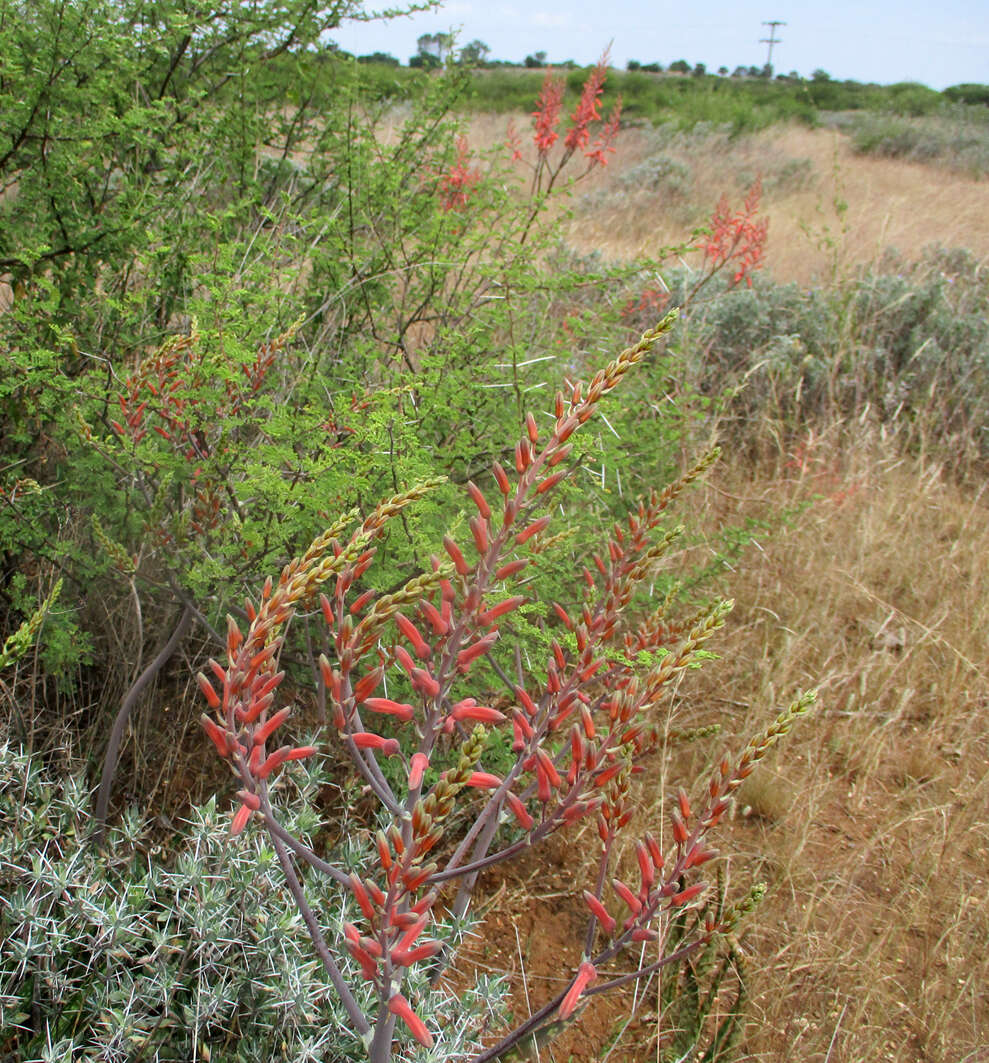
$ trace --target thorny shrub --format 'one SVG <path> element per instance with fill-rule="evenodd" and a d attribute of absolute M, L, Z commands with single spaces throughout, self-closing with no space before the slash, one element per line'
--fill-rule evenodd
<path fill-rule="evenodd" d="M 275 852 L 261 835 L 229 846 L 226 815 L 215 800 L 191 812 L 187 823 L 169 823 L 167 848 L 162 845 L 162 825 L 128 809 L 109 830 L 105 854 L 86 843 L 92 825 L 90 796 L 84 779 L 10 745 L 0 745 L 0 1052 L 5 1061 L 137 1063 L 184 1063 L 196 1059 L 225 1063 L 359 1061 L 364 1054 L 326 972 L 313 954 L 301 914 L 284 901 L 284 881 Z M 443 1041 L 452 1058 L 478 1049 L 475 1032 L 499 1006 L 500 986 L 483 978 L 453 998 L 437 992 L 434 1001 L 447 1017 Z M 281 782 L 295 797 L 283 820 L 287 828 L 305 837 L 317 826 L 311 805 L 334 780 L 299 766 Z M 355 918 L 356 903 L 329 879 L 310 883 L 311 897 L 331 926 Z M 363 875 L 363 854 L 346 841 L 333 854 L 349 870 Z M 358 998 L 371 1007 L 371 994 L 358 987 Z"/>
<path fill-rule="evenodd" d="M 549 434 L 528 414 L 511 473 L 496 461 L 491 468 L 494 492 L 468 482 L 470 545 L 446 535 L 441 559 L 391 593 L 379 594 L 362 584 L 385 526 L 430 490 L 430 483 L 385 500 L 348 535 L 342 518 L 247 605 L 248 630 L 229 618 L 226 665 L 214 661 L 198 682 L 213 714 L 202 717 L 207 734 L 241 785 L 231 831 L 236 836 L 254 819 L 264 825 L 323 968 L 373 1063 L 385 1062 L 408 1036 L 432 1050 L 442 1029 L 421 974 L 434 986 L 453 955 L 437 931 L 445 908 L 455 920 L 463 917 L 479 874 L 587 818 L 596 820 L 600 844 L 598 871 L 582 894 L 588 917 L 581 960 L 568 987 L 471 1059 L 487 1063 L 569 1021 L 593 996 L 651 975 L 696 953 L 735 925 L 752 896 L 731 907 L 705 905 L 708 884 L 696 871 L 718 855 L 708 840 L 754 765 L 810 706 L 813 695 L 802 696 L 736 758 L 725 756 L 694 800 L 681 789 L 671 810 L 669 837 L 647 834 L 633 841 L 638 883 L 614 877 L 613 864 L 630 846 L 623 832 L 631 818 L 630 783 L 663 738 L 656 711 L 673 680 L 704 657 L 703 647 L 723 622 L 732 603 L 722 601 L 679 624 L 662 606 L 639 618 L 631 611 L 679 530 L 661 530 L 666 509 L 715 459 L 713 451 L 663 491 L 654 491 L 606 538 L 606 547 L 573 575 L 584 587 L 578 605 L 551 604 L 560 629 L 545 666 L 511 676 L 494 660 L 494 646 L 515 637 L 516 618 L 540 607 L 525 596 L 528 571 L 539 564 L 533 552 L 550 532 L 553 492 L 567 475 L 572 435 L 593 416 L 599 403 L 672 327 L 674 312 L 590 380 L 568 384 L 557 394 Z M 315 756 L 312 743 L 271 745 L 291 715 L 291 706 L 278 707 L 284 633 L 295 615 L 318 607 L 333 651 L 318 661 L 337 741 L 380 808 L 380 826 L 360 874 L 325 859 L 283 825 L 271 793 L 287 763 Z M 342 941 L 328 941 L 306 891 L 313 876 L 332 881 L 355 901 L 360 915 L 342 926 Z M 485 765 L 493 731 L 510 731 L 512 756 L 497 774 Z M 667 949 L 670 923 L 690 911 L 690 930 Z M 477 673 L 487 663 L 507 690 L 493 705 L 492 680 Z M 361 970 L 356 986 L 344 976 L 345 955 Z"/>

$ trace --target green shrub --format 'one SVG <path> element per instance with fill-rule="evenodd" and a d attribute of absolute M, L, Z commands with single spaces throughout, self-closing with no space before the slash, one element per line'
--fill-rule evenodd
<path fill-rule="evenodd" d="M 849 131 L 855 150 L 861 153 L 942 165 L 979 178 L 989 173 L 989 112 L 962 105 L 949 108 L 943 106 L 938 114 L 923 113 L 923 118 L 906 115 L 871 113 L 857 115 L 850 121 L 841 122 L 841 126 Z"/>
<path fill-rule="evenodd" d="M 733 286 L 729 277 L 715 278 L 687 314 L 676 344 L 682 367 L 700 393 L 713 396 L 745 383 L 724 412 L 726 430 L 734 430 L 741 444 L 754 420 L 769 418 L 791 427 L 859 416 L 863 410 L 913 443 L 937 447 L 947 461 L 960 463 L 989 456 L 989 323 L 989 286 L 970 252 L 933 247 L 912 265 L 890 254 L 881 267 L 854 278 L 836 291 L 778 283 L 765 274 L 753 273 L 751 286 Z M 677 268 L 665 274 L 671 305 L 683 303 L 696 283 L 696 273 Z M 641 322 L 634 312 L 625 317 L 633 330 Z"/>

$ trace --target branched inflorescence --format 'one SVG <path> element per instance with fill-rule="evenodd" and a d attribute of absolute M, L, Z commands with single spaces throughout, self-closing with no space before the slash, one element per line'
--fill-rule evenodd
<path fill-rule="evenodd" d="M 563 146 L 558 158 L 553 159 L 552 150 L 561 136 L 559 128 L 566 83 L 548 68 L 533 114 L 533 140 L 536 150 L 536 160 L 533 179 L 533 191 L 549 193 L 562 172 L 576 153 L 581 152 L 587 163 L 583 176 L 596 166 L 607 164 L 607 154 L 615 152 L 614 143 L 619 129 L 622 107 L 621 97 L 617 99 L 606 121 L 601 118 L 601 99 L 608 69 L 609 50 L 606 50 L 585 81 L 580 98 L 571 115 L 569 127 L 563 135 Z M 510 130 L 509 143 L 514 160 L 522 157 L 514 132 Z M 592 134 L 595 138 L 591 145 Z"/>
<path fill-rule="evenodd" d="M 650 833 L 636 843 L 639 887 L 608 877 L 630 816 L 629 782 L 663 738 L 649 712 L 724 621 L 732 603 L 720 602 L 680 627 L 658 612 L 632 623 L 630 607 L 678 532 L 655 535 L 667 507 L 715 458 L 712 452 L 667 489 L 654 492 L 606 540 L 606 546 L 583 571 L 580 609 L 552 603 L 567 638 L 552 640 L 543 675 L 511 679 L 497 663 L 499 644 L 528 597 L 516 592 L 552 522 L 545 506 L 567 474 L 574 433 L 592 417 L 598 404 L 673 325 L 672 313 L 586 383 L 570 383 L 556 396 L 552 427 L 545 439 L 531 413 L 514 451 L 514 468 L 492 464 L 493 491 L 468 481 L 470 542 L 444 537 L 444 560 L 434 557 L 427 571 L 387 595 L 359 587 L 374 557 L 374 541 L 391 519 L 433 486 L 428 484 L 385 502 L 344 541 L 341 521 L 264 588 L 259 606 L 247 602 L 248 630 L 229 622 L 227 665 L 211 662 L 214 681 L 200 674 L 199 683 L 215 716 L 204 716 L 205 730 L 242 782 L 233 833 L 257 814 L 268 830 L 318 951 L 374 1061 L 390 1059 L 397 1019 L 425 1047 L 437 1036 L 404 990 L 409 970 L 425 963 L 436 978 L 449 956 L 433 928 L 440 896 L 455 919 L 465 914 L 478 874 L 584 819 L 595 818 L 602 845 L 598 879 L 584 894 L 589 916 L 583 959 L 570 986 L 476 1060 L 495 1059 L 544 1028 L 568 1019 L 592 995 L 650 973 L 689 954 L 727 926 L 733 916 L 708 917 L 691 941 L 624 976 L 608 972 L 611 961 L 639 943 L 658 940 L 664 918 L 698 901 L 706 887 L 693 873 L 717 854 L 706 842 L 745 776 L 809 702 L 801 701 L 747 748 L 738 762 L 722 761 L 698 813 L 682 791 L 671 814 L 673 850 L 665 853 Z M 309 745 L 267 748 L 291 710 L 276 707 L 284 630 L 296 610 L 316 607 L 316 595 L 335 658 L 320 656 L 319 668 L 339 741 L 383 811 L 383 826 L 375 835 L 372 871 L 362 877 L 336 868 L 280 826 L 268 790 L 284 765 L 315 753 Z M 361 918 L 343 925 L 343 947 L 378 1001 L 376 1016 L 364 1015 L 309 907 L 289 853 L 349 891 Z M 491 685 L 471 687 L 472 675 L 484 660 L 509 689 L 508 704 L 484 704 Z M 484 766 L 491 728 L 510 733 L 512 757 L 497 773 Z M 468 813 L 455 836 L 448 830 L 454 811 Z"/>
<path fill-rule="evenodd" d="M 751 273 L 761 265 L 768 234 L 768 218 L 757 219 L 761 196 L 761 180 L 757 179 L 751 186 L 739 211 L 733 211 L 726 195 L 721 198 L 711 218 L 709 235 L 701 244 L 709 273 L 713 274 L 727 267 L 731 269 L 731 285 L 735 286 L 743 281 L 751 287 Z"/>

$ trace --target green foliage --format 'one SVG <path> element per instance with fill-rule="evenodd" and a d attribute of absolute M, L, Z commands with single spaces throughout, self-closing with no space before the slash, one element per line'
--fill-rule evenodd
<path fill-rule="evenodd" d="M 622 94 L 625 115 L 659 124 L 670 121 L 687 130 L 700 122 L 729 125 L 734 133 L 759 130 L 779 122 L 798 121 L 816 125 L 828 112 L 845 111 L 885 113 L 909 117 L 932 115 L 944 108 L 946 99 L 968 99 L 948 90 L 943 94 L 916 83 L 901 83 L 887 86 L 817 78 L 808 81 L 790 77 L 780 79 L 746 76 L 722 77 L 693 70 L 694 77 L 683 77 L 692 69 L 684 61 L 682 74 L 678 63 L 671 66 L 672 76 L 649 72 L 652 65 L 630 64 L 625 72 L 613 72 L 609 79 L 605 107 L 618 93 Z M 470 105 L 478 110 L 527 111 L 538 92 L 542 75 L 521 70 L 488 70 L 474 80 Z M 570 91 L 579 90 L 582 72 L 572 71 L 569 84 Z"/>
<path fill-rule="evenodd" d="M 789 429 L 839 416 L 852 418 L 867 408 L 878 423 L 901 433 L 906 443 L 937 445 L 957 463 L 989 455 L 987 394 L 989 289 L 975 259 L 967 252 L 930 248 L 920 261 L 909 265 L 892 253 L 881 265 L 833 290 L 779 283 L 760 273 L 753 274 L 751 286 L 731 286 L 728 278 L 716 277 L 703 292 L 703 302 L 687 313 L 677 341 L 687 379 L 702 395 L 723 396 L 737 386 L 737 393 L 720 409 L 722 427 L 744 441 L 751 421 L 768 418 Z M 673 306 L 684 300 L 695 282 L 694 274 L 678 268 L 665 274 Z M 638 327 L 637 311 L 626 317 L 631 328 Z"/>
<path fill-rule="evenodd" d="M 86 727 L 96 736 L 139 661 L 154 656 L 179 607 L 192 607 L 212 654 L 258 571 L 275 569 L 310 543 L 338 512 L 367 509 L 401 486 L 445 474 L 450 482 L 394 525 L 372 577 L 385 590 L 424 570 L 442 535 L 463 525 L 461 484 L 498 459 L 508 463 L 524 410 L 552 378 L 594 370 L 626 334 L 615 309 L 594 294 L 604 273 L 600 262 L 564 262 L 542 217 L 545 200 L 528 198 L 504 151 L 483 159 L 460 140 L 455 112 L 477 81 L 464 65 L 430 77 L 307 47 L 343 8 L 314 21 L 307 5 L 256 5 L 232 18 L 227 36 L 188 34 L 183 7 L 157 7 L 153 26 L 111 0 L 78 0 L 0 22 L 6 54 L 31 54 L 32 33 L 44 38 L 39 62 L 13 70 L 3 84 L 0 150 L 0 266 L 14 276 L 15 306 L 0 318 L 0 421 L 3 427 L 3 488 L 14 502 L 0 509 L 5 572 L 0 633 L 10 635 L 30 614 L 38 598 L 26 575 L 38 565 L 66 577 L 59 614 L 49 626 L 42 664 L 63 694 L 82 682 L 94 693 Z M 533 589 L 562 599 L 594 513 L 620 516 L 627 497 L 667 474 L 681 427 L 664 422 L 647 445 L 632 405 L 575 452 L 594 469 L 590 499 L 573 507 L 573 541 L 543 565 Z M 31 728 L 46 716 L 46 702 L 33 700 Z M 46 135 L 57 139 L 57 150 L 41 158 Z M 398 116 L 391 108 L 396 94 L 409 96 Z M 35 492 L 16 492 L 19 481 L 37 483 Z M 121 647 L 136 647 L 133 661 L 121 660 Z M 50 727 L 63 724 L 53 701 Z"/>
<path fill-rule="evenodd" d="M 689 959 L 661 983 L 660 1002 L 666 1033 L 660 1039 L 658 1058 L 664 1063 L 677 1063 L 688 1058 L 703 1063 L 725 1063 L 735 1057 L 742 1030 L 742 1006 L 745 999 L 745 975 L 742 955 L 734 939 L 715 939 L 695 958 Z M 672 921 L 669 933 L 670 945 L 674 948 L 689 937 L 691 918 L 682 913 Z M 757 885 L 742 905 L 746 913 L 756 906 L 766 888 Z M 718 894 L 714 907 L 719 918 L 724 915 L 724 883 L 719 871 Z"/>
<path fill-rule="evenodd" d="M 61 592 L 62 583 L 60 579 L 44 601 L 18 629 L 7 638 L 0 649 L 0 670 L 8 668 L 27 653 L 36 639 L 46 617 Z"/>
<path fill-rule="evenodd" d="M 879 113 L 860 114 L 840 124 L 850 132 L 854 149 L 861 153 L 928 163 L 936 163 L 975 177 L 984 177 L 989 171 L 989 110 L 959 104 L 951 107 L 943 107 L 936 113 L 924 112 L 895 114 Z"/>
<path fill-rule="evenodd" d="M 946 98 L 954 102 L 973 104 L 989 105 L 989 85 L 965 83 L 946 88 L 942 93 Z"/>

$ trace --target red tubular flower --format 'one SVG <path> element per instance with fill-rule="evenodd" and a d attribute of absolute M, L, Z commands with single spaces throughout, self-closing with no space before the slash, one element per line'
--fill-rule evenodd
<path fill-rule="evenodd" d="M 678 845 L 684 844 L 689 836 L 687 828 L 678 811 L 674 808 L 670 814 L 673 835 L 675 840 Z"/>
<path fill-rule="evenodd" d="M 271 717 L 262 725 L 255 730 L 253 737 L 253 743 L 257 746 L 261 745 L 291 714 L 291 709 L 287 707 L 280 710 Z"/>
<path fill-rule="evenodd" d="M 398 662 L 410 677 L 416 666 L 410 654 L 401 646 L 396 646 L 394 650 L 395 657 Z"/>
<path fill-rule="evenodd" d="M 580 997 L 584 992 L 587 986 L 597 978 L 597 970 L 592 963 L 585 961 L 580 967 L 574 982 L 561 1003 L 558 1014 L 560 1019 L 564 1020 L 570 1017 L 574 1011 Z"/>
<path fill-rule="evenodd" d="M 477 549 L 479 554 L 484 554 L 488 548 L 488 522 L 481 516 L 470 517 L 468 522 Z"/>
<path fill-rule="evenodd" d="M 312 755 L 316 752 L 316 748 L 312 746 L 304 746 L 294 748 L 287 753 L 284 759 L 287 761 L 292 761 L 305 759 Z"/>
<path fill-rule="evenodd" d="M 676 894 L 672 897 L 670 902 L 671 906 L 680 906 L 687 903 L 705 890 L 707 884 L 702 882 L 695 884 Z"/>
<path fill-rule="evenodd" d="M 470 787 L 484 789 L 496 789 L 500 786 L 502 781 L 499 777 L 489 773 L 476 771 L 469 776 L 466 784 Z"/>
<path fill-rule="evenodd" d="M 388 1005 L 389 1011 L 402 1019 L 415 1039 L 426 1048 L 432 1048 L 434 1042 L 425 1025 L 412 1009 L 407 999 L 400 993 L 396 993 L 390 999 Z"/>
<path fill-rule="evenodd" d="M 213 742 L 220 756 L 225 758 L 229 755 L 230 751 L 228 747 L 227 734 L 220 726 L 207 715 L 203 714 L 201 718 L 202 725 Z"/>
<path fill-rule="evenodd" d="M 534 121 L 534 142 L 540 156 L 545 157 L 558 139 L 559 135 L 556 130 L 559 119 L 565 87 L 563 80 L 554 77 L 552 69 L 548 67 L 537 102 L 537 108 L 532 114 Z"/>
<path fill-rule="evenodd" d="M 498 637 L 498 630 L 493 630 L 471 645 L 466 647 L 457 654 L 457 668 L 464 673 L 472 662 L 489 651 Z"/>
<path fill-rule="evenodd" d="M 495 573 L 495 580 L 499 581 L 506 580 L 517 574 L 530 564 L 528 559 L 519 559 L 507 563 L 499 568 Z"/>
<path fill-rule="evenodd" d="M 426 698 L 433 698 L 437 697 L 440 691 L 440 683 L 427 671 L 420 668 L 414 668 L 410 677 L 413 687 Z"/>
<path fill-rule="evenodd" d="M 620 95 L 607 121 L 602 129 L 591 150 L 585 152 L 585 156 L 590 160 L 591 165 L 598 164 L 603 166 L 607 164 L 606 153 L 615 153 L 614 142 L 618 132 L 622 107 L 622 100 Z"/>
<path fill-rule="evenodd" d="M 505 796 L 510 809 L 512 813 L 519 825 L 523 830 L 530 830 L 534 825 L 534 820 L 521 800 L 517 795 L 509 791 Z"/>
<path fill-rule="evenodd" d="M 354 959 L 360 964 L 363 976 L 369 981 L 374 980 L 378 974 L 376 961 L 360 944 L 349 942 L 347 944 L 348 950 Z"/>
<path fill-rule="evenodd" d="M 636 855 L 640 870 L 643 887 L 647 892 L 651 887 L 655 880 L 655 868 L 646 845 L 643 841 L 636 842 Z"/>
<path fill-rule="evenodd" d="M 499 603 L 490 609 L 479 614 L 478 619 L 480 623 L 486 626 L 491 624 L 500 617 L 524 604 L 527 600 L 524 596 L 518 595 L 505 600 Z"/>
<path fill-rule="evenodd" d="M 717 850 L 706 850 L 700 845 L 696 845 L 689 850 L 684 861 L 684 869 L 700 866 L 718 855 Z"/>
<path fill-rule="evenodd" d="M 583 899 L 592 913 L 601 925 L 605 932 L 609 934 L 613 932 L 616 926 L 616 922 L 606 909 L 599 899 L 589 892 L 585 890 L 583 893 Z"/>
<path fill-rule="evenodd" d="M 492 471 L 502 494 L 507 496 L 510 492 L 510 484 L 506 473 L 500 463 L 495 462 L 492 467 Z"/>
<path fill-rule="evenodd" d="M 581 97 L 571 118 L 571 127 L 564 140 L 565 147 L 570 151 L 582 149 L 587 145 L 590 137 L 589 127 L 594 122 L 600 120 L 600 99 L 607 73 L 610 48 L 605 52 L 585 82 Z"/>
<path fill-rule="evenodd" d="M 765 248 L 768 232 L 768 219 L 756 220 L 761 194 L 761 180 L 757 179 L 751 187 L 744 201 L 742 210 L 736 213 L 732 212 L 727 196 L 722 196 L 709 222 L 710 234 L 706 242 L 701 245 L 713 271 L 731 263 L 735 265 L 731 284 L 735 285 L 744 280 L 751 287 L 751 272 L 760 266 Z"/>
<path fill-rule="evenodd" d="M 396 964 L 407 967 L 423 960 L 431 958 L 443 949 L 442 941 L 431 941 L 408 950 L 397 948 L 391 951 L 392 961 Z"/>
<path fill-rule="evenodd" d="M 273 752 L 260 764 L 253 774 L 258 779 L 266 779 L 274 769 L 287 760 L 289 755 L 292 751 L 290 747 L 286 745 Z"/>
<path fill-rule="evenodd" d="M 202 692 L 206 698 L 210 708 L 215 709 L 219 708 L 220 704 L 220 700 L 213 686 L 206 676 L 202 673 L 198 673 L 196 678 Z"/>
<path fill-rule="evenodd" d="M 446 535 L 443 540 L 443 545 L 454 564 L 458 574 L 463 576 L 470 574 L 471 568 L 467 563 L 459 547 L 450 536 Z"/>
<path fill-rule="evenodd" d="M 418 752 L 411 757 L 408 785 L 410 790 L 415 790 L 421 785 L 425 770 L 429 765 L 429 758 L 423 752 Z"/>
<path fill-rule="evenodd" d="M 442 615 L 438 609 L 429 602 L 425 600 L 419 603 L 420 610 L 434 632 L 438 636 L 445 635 L 449 629 L 449 624 L 444 620 Z"/>
<path fill-rule="evenodd" d="M 363 913 L 368 920 L 372 921 L 376 915 L 364 884 L 356 874 L 352 873 L 349 879 L 351 890 Z"/>
<path fill-rule="evenodd" d="M 360 679 L 354 686 L 354 698 L 359 703 L 364 702 L 374 691 L 380 683 L 383 675 L 383 669 L 379 667 L 373 670 Z"/>
<path fill-rule="evenodd" d="M 483 494 L 476 484 L 472 481 L 468 481 L 467 485 L 467 489 L 478 510 L 480 517 L 485 520 L 490 520 L 491 516 L 491 509 Z"/>
<path fill-rule="evenodd" d="M 246 805 L 242 805 L 235 815 L 231 824 L 230 833 L 231 837 L 235 836 L 242 832 L 253 813 L 252 809 Z"/>
<path fill-rule="evenodd" d="M 511 153 L 511 158 L 513 162 L 523 160 L 521 137 L 514 125 L 514 121 L 510 121 L 508 127 L 506 135 L 506 146 Z"/>
<path fill-rule="evenodd" d="M 382 736 L 368 732 L 356 732 L 351 736 L 356 746 L 362 749 L 371 749 L 380 751 L 387 756 L 396 755 L 400 750 L 400 745 L 396 739 L 387 739 Z"/>
<path fill-rule="evenodd" d="M 368 709 L 374 712 L 394 716 L 404 722 L 410 721 L 414 715 L 414 707 L 405 703 L 399 703 L 387 698 L 374 697 L 366 699 L 363 703 Z"/>
<path fill-rule="evenodd" d="M 472 720 L 483 723 L 502 723 L 506 718 L 503 713 L 491 707 L 478 705 L 471 699 L 467 699 L 455 705 L 451 711 L 453 718 L 458 721 L 467 720 Z"/>
<path fill-rule="evenodd" d="M 457 142 L 457 159 L 442 179 L 440 187 L 440 200 L 444 211 L 463 211 L 467 207 L 472 189 L 481 178 L 480 170 L 469 167 L 470 153 L 466 137 L 460 136 Z"/>
<path fill-rule="evenodd" d="M 618 895 L 635 916 L 642 910 L 642 904 L 640 900 L 625 883 L 616 878 L 612 880 L 612 887 Z"/>
<path fill-rule="evenodd" d="M 534 536 L 542 532 L 550 523 L 550 516 L 542 516 L 517 535 L 515 540 L 517 545 L 522 545 Z"/>

